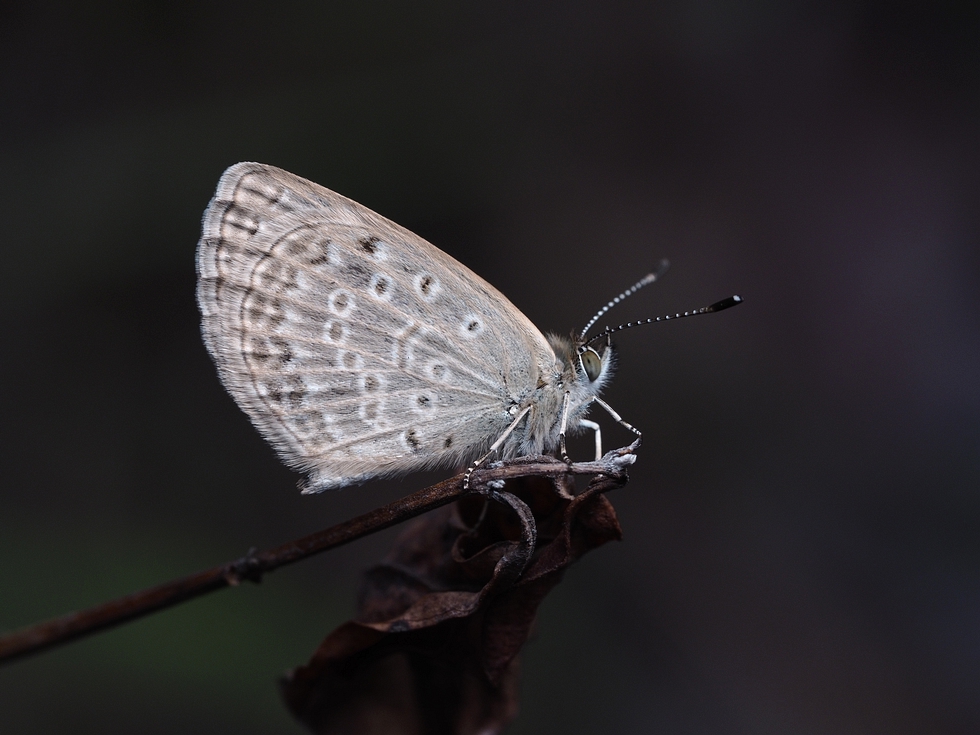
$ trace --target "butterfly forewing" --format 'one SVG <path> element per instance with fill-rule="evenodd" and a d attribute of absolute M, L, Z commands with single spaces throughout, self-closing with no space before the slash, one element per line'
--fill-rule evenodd
<path fill-rule="evenodd" d="M 200 307 L 205 341 L 228 391 L 290 465 L 310 473 L 310 490 L 339 487 L 374 476 L 474 458 L 510 424 L 512 411 L 534 387 L 540 374 L 554 363 L 554 353 L 541 333 L 491 285 L 424 240 L 351 200 L 287 172 L 260 164 L 242 163 L 227 170 L 205 215 L 198 257 Z"/>

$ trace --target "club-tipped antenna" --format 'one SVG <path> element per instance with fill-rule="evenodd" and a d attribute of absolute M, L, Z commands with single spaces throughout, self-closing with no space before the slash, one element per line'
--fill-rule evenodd
<path fill-rule="evenodd" d="M 579 353 L 583 352 L 588 345 L 613 333 L 637 326 L 671 320 L 721 311 L 737 305 L 743 302 L 742 296 L 734 295 L 705 307 L 690 311 L 641 320 L 620 325 L 614 328 L 609 327 L 586 341 L 579 348 Z"/>
<path fill-rule="evenodd" d="M 643 287 L 652 283 L 662 277 L 669 267 L 669 261 L 665 259 L 661 261 L 656 270 L 650 273 L 631 287 L 616 297 L 597 312 L 580 332 L 580 338 L 584 338 L 592 326 L 607 312 L 614 306 Z"/>

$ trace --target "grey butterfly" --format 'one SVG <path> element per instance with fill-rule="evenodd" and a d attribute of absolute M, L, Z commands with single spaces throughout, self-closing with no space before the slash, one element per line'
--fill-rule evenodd
<path fill-rule="evenodd" d="M 226 170 L 206 211 L 198 253 L 198 299 L 205 342 L 227 390 L 288 465 L 307 474 L 304 493 L 343 487 L 373 478 L 440 466 L 481 463 L 494 450 L 501 459 L 564 450 L 564 433 L 590 428 L 596 431 L 597 454 L 601 449 L 597 425 L 583 417 L 593 401 L 639 435 L 597 396 L 612 374 L 614 355 L 609 338 L 595 350 L 584 337 L 545 336 L 499 291 L 454 259 L 412 233 L 347 198 L 280 169 L 256 163 L 239 163 Z M 656 278 L 653 273 L 632 290 Z"/>

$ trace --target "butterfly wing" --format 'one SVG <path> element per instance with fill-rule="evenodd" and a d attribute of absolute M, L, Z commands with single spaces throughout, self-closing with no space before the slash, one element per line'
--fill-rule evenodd
<path fill-rule="evenodd" d="M 307 493 L 347 485 L 377 476 L 472 460 L 503 432 L 513 418 L 508 409 L 525 399 L 556 357 L 544 337 L 518 309 L 486 281 L 424 240 L 353 201 L 281 169 L 255 163 L 239 163 L 226 171 L 205 214 L 198 252 L 198 295 L 204 339 L 229 393 L 290 466 L 309 473 Z"/>

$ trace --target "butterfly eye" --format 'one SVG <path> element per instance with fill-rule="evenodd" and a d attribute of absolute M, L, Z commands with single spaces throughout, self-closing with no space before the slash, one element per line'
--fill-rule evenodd
<path fill-rule="evenodd" d="M 587 348 L 580 356 L 582 366 L 590 381 L 595 381 L 600 375 L 602 368 L 602 360 L 597 352 L 591 348 Z"/>

